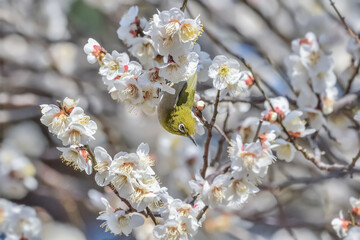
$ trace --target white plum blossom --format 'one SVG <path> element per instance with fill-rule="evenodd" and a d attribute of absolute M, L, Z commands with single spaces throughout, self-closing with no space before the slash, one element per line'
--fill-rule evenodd
<path fill-rule="evenodd" d="M 66 97 L 60 107 L 52 104 L 50 105 L 45 104 L 41 105 L 42 111 L 42 116 L 40 120 L 44 125 L 48 127 L 50 132 L 57 135 L 58 138 L 61 139 L 64 145 L 70 145 L 85 144 L 94 139 L 93 135 L 94 135 L 97 129 L 97 126 L 95 122 L 91 120 L 89 116 L 85 115 L 83 109 L 79 107 L 77 107 L 78 101 L 73 100 Z"/>
<path fill-rule="evenodd" d="M 48 127 L 50 132 L 56 135 L 62 134 L 66 129 L 70 123 L 70 119 L 68 119 L 69 116 L 73 110 L 77 105 L 79 100 L 74 100 L 66 97 L 61 104 L 62 108 L 61 110 L 60 107 L 53 104 L 47 105 L 49 104 L 44 104 L 40 105 L 41 109 L 42 116 L 40 119 L 41 123 Z"/>
<path fill-rule="evenodd" d="M 155 173 L 151 167 L 153 164 L 153 160 L 149 155 L 149 148 L 147 144 L 141 143 L 135 153 L 118 152 L 110 163 L 111 157 L 106 154 L 105 150 L 99 148 L 97 152 L 102 154 L 101 164 L 105 163 L 106 167 L 100 166 L 100 167 L 105 175 L 105 181 L 107 178 L 107 183 L 110 182 L 116 189 L 119 195 L 124 198 L 127 198 L 134 208 L 139 211 L 143 211 L 147 206 L 151 209 L 158 209 L 160 203 L 162 199 L 162 195 L 166 194 L 167 188 L 161 188 L 159 183 L 155 176 Z M 96 166 L 94 170 L 98 170 Z"/>
<path fill-rule="evenodd" d="M 155 50 L 153 41 L 149 38 L 135 38 L 132 43 L 132 47 L 130 49 L 129 47 L 129 52 L 140 61 L 140 62 L 144 68 L 145 69 L 149 69 L 157 65 L 157 63 L 156 59 L 157 53 Z"/>
<path fill-rule="evenodd" d="M 0 196 L 13 199 L 20 199 L 26 196 L 27 192 L 37 189 L 38 183 L 35 177 L 36 171 L 35 167 L 31 161 L 18 149 L 12 146 L 6 145 L 4 144 L 0 149 Z"/>
<path fill-rule="evenodd" d="M 99 72 L 102 76 L 106 76 L 107 79 L 110 80 L 114 79 L 116 76 L 127 70 L 127 66 L 129 62 L 129 58 L 127 54 L 125 53 L 118 53 L 116 50 L 112 51 L 112 54 L 107 53 L 102 60 L 103 65 L 100 67 Z"/>
<path fill-rule="evenodd" d="M 81 171 L 85 171 L 89 175 L 91 174 L 93 169 L 92 162 L 89 158 L 90 158 L 89 154 L 85 148 L 80 146 L 75 145 L 71 145 L 71 146 L 66 148 L 62 148 L 58 147 L 57 149 L 62 152 L 61 158 L 66 164 L 72 166 L 76 169 L 78 169 Z"/>
<path fill-rule="evenodd" d="M 353 197 L 349 197 L 351 198 L 349 200 L 352 208 L 352 212 L 356 215 L 360 215 L 360 199 L 357 199 Z"/>
<path fill-rule="evenodd" d="M 106 228 L 106 231 L 110 231 L 116 235 L 118 235 L 123 234 L 127 236 L 131 233 L 133 229 L 140 226 L 144 224 L 144 219 L 141 214 L 137 213 L 128 213 L 124 210 L 120 210 L 112 208 L 109 203 L 105 198 L 102 198 L 102 201 L 106 208 L 106 210 L 102 212 L 98 218 L 96 219 L 105 221 L 101 226 Z"/>
<path fill-rule="evenodd" d="M 176 90 L 168 85 L 167 84 L 164 78 L 159 76 L 159 68 L 153 68 L 144 72 L 139 78 L 139 83 L 140 81 L 142 86 L 151 84 L 153 88 L 157 88 L 161 90 L 162 91 L 169 92 L 167 93 L 174 94 Z"/>
<path fill-rule="evenodd" d="M 16 239 L 41 240 L 41 231 L 42 227 L 40 219 L 37 216 L 36 212 L 33 208 L 23 205 L 18 205 L 9 201 L 5 199 L 0 199 L 0 232 L 0 236 L 5 237 L 6 240 Z"/>
<path fill-rule="evenodd" d="M 295 147 L 290 142 L 286 141 L 283 139 L 280 138 L 275 140 L 277 147 L 276 145 L 273 149 L 276 153 L 278 159 L 283 160 L 284 160 L 287 162 L 293 161 L 296 151 Z"/>
<path fill-rule="evenodd" d="M 129 197 L 130 202 L 135 209 L 139 211 L 139 212 L 144 210 L 147 206 L 151 206 L 150 209 L 157 209 L 161 199 L 160 195 L 164 192 L 166 188 L 161 188 L 157 180 L 154 176 L 151 176 L 147 177 L 143 177 L 138 181 L 133 183 L 134 190 Z"/>
<path fill-rule="evenodd" d="M 131 77 L 124 77 L 122 78 L 114 81 L 114 86 L 115 87 L 110 90 L 111 94 L 112 97 L 117 99 L 122 102 L 128 102 L 135 105 L 141 103 L 143 100 L 142 89 L 138 81 Z"/>
<path fill-rule="evenodd" d="M 84 45 L 84 51 L 87 55 L 87 61 L 91 64 L 93 64 L 97 62 L 97 61 L 101 62 L 103 58 L 106 54 L 107 53 L 105 49 L 102 47 L 100 45 L 97 41 L 91 38 L 89 38 L 88 41 L 88 43 Z"/>
<path fill-rule="evenodd" d="M 326 125 L 326 121 L 322 112 L 320 111 L 322 110 L 318 110 L 310 108 L 306 108 L 302 110 L 305 114 L 306 119 L 308 119 L 309 126 L 314 129 L 319 130 L 325 125 Z"/>
<path fill-rule="evenodd" d="M 235 139 L 231 141 L 230 146 L 228 150 L 231 161 L 231 168 L 235 171 L 240 172 L 244 171 L 249 172 L 249 174 L 261 177 L 264 177 L 268 170 L 268 166 L 272 164 L 274 160 L 274 157 L 271 152 L 267 143 L 263 145 L 258 139 L 256 142 L 246 143 L 244 144 L 241 137 L 238 134 Z"/>
<path fill-rule="evenodd" d="M 118 36 L 123 42 L 129 46 L 129 45 L 133 45 L 135 39 L 140 38 L 143 30 L 147 27 L 148 22 L 145 18 L 141 18 L 141 20 L 138 16 L 138 7 L 136 6 L 132 6 L 119 22 L 120 26 L 117 31 Z"/>
<path fill-rule="evenodd" d="M 332 88 L 328 88 L 321 94 L 322 104 L 322 110 L 324 114 L 329 114 L 333 112 L 333 108 L 338 95 L 338 89 L 335 87 L 330 87 Z"/>
<path fill-rule="evenodd" d="M 154 228 L 154 236 L 160 239 L 192 239 L 201 225 L 201 221 L 204 219 L 197 220 L 197 217 L 200 211 L 204 206 L 204 204 L 199 202 L 196 205 L 192 206 L 189 204 L 185 203 L 179 199 L 175 199 L 169 198 L 165 209 L 161 215 L 164 219 L 164 223 L 159 225 Z"/>
<path fill-rule="evenodd" d="M 85 127 L 83 124 L 75 122 L 71 122 L 64 132 L 57 137 L 62 141 L 62 142 L 64 146 L 71 145 L 86 144 L 90 141 L 95 139 L 93 136 L 94 132 L 91 130 Z"/>
<path fill-rule="evenodd" d="M 285 59 L 285 65 L 286 65 L 294 88 L 299 94 L 297 101 L 300 108 L 317 108 L 318 97 L 314 94 L 321 94 L 322 111 L 326 114 L 333 112 L 332 102 L 327 101 L 324 96 L 331 95 L 331 100 L 335 100 L 338 93 L 335 91 L 336 77 L 333 71 L 334 62 L 330 56 L 326 54 L 324 50 L 320 46 L 318 41 L 314 33 L 309 32 L 305 36 L 305 38 L 297 39 L 292 41 L 292 50 L 295 52 Z M 332 94 L 328 94 L 330 90 Z"/>
<path fill-rule="evenodd" d="M 330 88 L 334 86 L 336 83 L 336 77 L 332 69 L 330 69 L 327 71 L 321 72 L 311 77 L 312 83 L 312 87 L 314 92 L 317 93 L 322 93 L 324 89 Z"/>
<path fill-rule="evenodd" d="M 195 192 L 200 194 L 198 198 L 210 207 L 214 208 L 218 206 L 219 205 L 226 205 L 227 203 L 226 189 L 229 186 L 230 176 L 226 174 L 222 174 L 215 177 L 215 178 L 211 184 L 200 176 L 196 174 L 196 180 L 192 180 L 189 182 L 190 186 Z"/>
<path fill-rule="evenodd" d="M 91 134 L 95 134 L 97 127 L 96 123 L 92 120 L 91 120 L 89 116 L 85 114 L 83 109 L 79 107 L 74 107 L 69 116 L 71 120 L 70 126 L 73 123 L 77 123 L 81 125 Z"/>
<path fill-rule="evenodd" d="M 351 222 L 345 219 L 344 218 L 342 212 L 339 213 L 339 218 L 334 218 L 331 223 L 332 226 L 336 233 L 339 238 L 342 238 L 346 236 L 349 229 L 349 224 L 350 226 Z"/>
<path fill-rule="evenodd" d="M 289 103 L 287 99 L 285 97 L 279 96 L 280 97 L 271 98 L 270 101 L 275 110 L 275 114 L 273 111 L 273 110 L 270 105 L 267 101 L 264 102 L 265 112 L 262 113 L 264 119 L 277 119 L 278 115 L 282 118 L 290 112 Z M 267 115 L 270 114 L 270 116 L 266 116 L 265 118 L 265 115 Z M 271 122 L 273 121 L 271 120 L 267 120 Z"/>
<path fill-rule="evenodd" d="M 241 75 L 240 72 L 240 65 L 235 59 L 231 58 L 227 58 L 226 56 L 222 55 L 218 55 L 213 59 L 212 63 L 209 68 L 208 76 L 213 79 L 213 86 L 219 90 L 222 90 L 226 88 L 230 85 L 236 84 L 238 80 L 239 80 Z"/>
<path fill-rule="evenodd" d="M 228 202 L 229 200 L 228 206 L 232 208 L 237 209 L 241 207 L 248 199 L 250 195 L 253 195 L 261 190 L 251 181 L 245 177 L 243 178 L 239 178 L 232 180 L 230 186 L 228 187 L 226 195 L 228 196 Z"/>
<path fill-rule="evenodd" d="M 267 121 L 272 124 L 274 124 L 278 129 L 278 120 L 280 119 L 289 134 L 294 137 L 303 137 L 310 134 L 314 133 L 316 129 L 306 129 L 306 121 L 300 118 L 303 114 L 303 112 L 299 110 L 295 110 L 291 111 L 289 108 L 289 104 L 286 98 L 282 97 L 278 97 L 272 98 L 270 100 L 275 111 L 273 110 L 268 102 L 264 102 L 265 110 L 262 114 L 263 120 Z M 276 129 L 274 130 L 277 132 L 280 130 Z"/>
<path fill-rule="evenodd" d="M 133 184 L 135 183 L 135 177 L 134 175 L 138 173 L 132 170 L 138 166 L 139 159 L 137 155 L 133 153 L 129 154 L 125 152 L 118 152 L 114 157 L 110 169 L 111 172 L 114 176 L 111 182 L 118 190 L 120 195 L 124 197 L 129 197 L 134 190 Z"/>
<path fill-rule="evenodd" d="M 185 81 L 191 77 L 197 70 L 197 66 L 199 61 L 199 57 L 197 53 L 195 52 L 190 52 L 190 53 L 183 55 L 179 56 L 177 60 L 176 60 L 171 57 L 168 59 L 168 63 L 160 67 L 159 68 L 159 76 L 164 78 L 172 82 L 177 83 L 181 81 Z"/>
<path fill-rule="evenodd" d="M 306 125 L 305 127 L 306 122 L 305 120 L 301 120 L 300 118 L 303 114 L 302 112 L 298 110 L 293 110 L 295 111 L 291 111 L 288 115 L 286 115 L 283 121 L 283 124 L 287 130 L 290 135 L 296 137 L 303 137 L 310 134 L 314 133 L 317 130 L 313 129 L 306 129 Z"/>
<path fill-rule="evenodd" d="M 179 56 L 186 54 L 191 48 L 193 43 L 198 37 L 202 32 L 201 28 L 201 24 L 199 18 L 194 19 L 196 20 L 188 19 L 184 18 L 184 14 L 179 8 L 173 8 L 168 11 L 159 12 L 153 16 L 153 20 L 150 24 L 149 30 L 145 33 L 149 35 L 154 42 L 155 49 L 160 55 L 165 56 L 171 55 L 176 62 Z"/>
<path fill-rule="evenodd" d="M 57 106 L 53 104 L 48 105 L 44 103 L 41 107 L 42 116 L 40 120 L 42 124 L 43 124 L 48 127 L 50 132 L 56 135 L 61 133 L 64 132 L 69 123 L 69 121 L 64 111 L 60 110 L 61 109 Z"/>
<path fill-rule="evenodd" d="M 112 158 L 111 157 L 104 148 L 98 146 L 94 148 L 94 153 L 96 162 L 96 166 L 94 166 L 94 170 L 96 170 L 95 179 L 96 183 L 100 186 L 105 186 L 109 184 L 112 178 L 109 171 L 112 162 Z"/>

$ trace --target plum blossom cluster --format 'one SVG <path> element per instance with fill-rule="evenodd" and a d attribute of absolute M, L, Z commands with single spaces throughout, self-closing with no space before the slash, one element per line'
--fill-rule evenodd
<path fill-rule="evenodd" d="M 65 98 L 61 103 L 59 100 L 58 105 L 50 104 L 44 104 L 40 106 L 41 108 L 42 116 L 40 122 L 49 128 L 49 132 L 57 136 L 65 147 L 57 149 L 62 152 L 62 158 L 65 163 L 85 172 L 90 175 L 92 172 L 92 162 L 90 161 L 90 157 L 86 149 L 85 145 L 89 143 L 90 141 L 95 139 L 93 135 L 94 135 L 97 129 L 97 125 L 89 116 L 85 114 L 83 109 L 77 106 L 79 102 L 69 98 Z"/>
<path fill-rule="evenodd" d="M 154 163 L 152 158 L 149 155 L 149 148 L 147 144 L 141 143 L 135 153 L 118 152 L 113 158 L 101 147 L 96 147 L 94 153 L 96 164 L 94 168 L 97 172 L 95 178 L 98 185 L 103 186 L 109 185 L 109 184 L 115 188 L 119 196 L 128 200 L 133 208 L 140 212 L 147 208 L 153 211 L 159 211 L 163 201 L 167 194 L 167 189 L 161 187 L 151 167 Z"/>
<path fill-rule="evenodd" d="M 292 137 L 297 138 L 304 137 L 315 132 L 315 129 L 306 129 L 306 121 L 300 118 L 303 114 L 303 112 L 299 110 L 292 110 L 290 109 L 288 100 L 284 97 L 280 97 L 272 98 L 270 100 L 272 106 L 267 102 L 264 103 L 265 111 L 262 112 L 262 119 L 264 122 L 264 127 L 267 126 L 272 129 L 273 129 L 275 133 L 279 136 L 283 138 L 287 137 L 285 133 L 281 130 L 280 121 L 286 129 L 288 134 Z"/>
<path fill-rule="evenodd" d="M 35 240 L 41 240 L 41 222 L 33 208 L 23 205 L 18 205 L 5 199 L 0 199 L 0 238 L 4 240 L 22 239 Z"/>
<path fill-rule="evenodd" d="M 334 104 L 338 94 L 337 88 L 335 87 L 336 81 L 336 77 L 333 71 L 334 63 L 333 59 L 323 51 L 314 33 L 310 32 L 305 35 L 305 38 L 297 39 L 292 41 L 292 49 L 294 53 L 289 56 L 284 60 L 295 91 L 298 93 L 297 104 L 300 108 L 308 108 L 316 110 L 321 109 L 324 114 L 332 113 Z"/>
<path fill-rule="evenodd" d="M 257 185 L 266 174 L 270 165 L 274 162 L 275 158 L 271 150 L 275 145 L 273 144 L 275 137 L 273 131 L 259 135 L 258 140 L 248 143 L 244 143 L 240 135 L 236 135 L 235 139 L 230 142 L 230 146 L 228 150 L 230 160 L 231 160 L 230 170 L 224 174 L 217 175 L 211 182 L 209 178 L 203 179 L 200 175 L 196 176 L 196 180 L 191 180 L 190 185 L 194 192 L 198 193 L 197 200 L 212 208 L 220 206 L 225 206 L 229 208 L 238 209 L 242 207 L 250 197 L 259 191 Z"/>
<path fill-rule="evenodd" d="M 344 216 L 341 210 L 338 218 L 334 218 L 331 223 L 333 228 L 335 231 L 338 237 L 344 239 L 348 240 L 355 239 L 359 239 L 360 235 L 360 200 L 353 197 L 350 197 L 349 202 L 350 200 L 351 210 L 349 213 L 348 217 L 344 217 Z"/>
<path fill-rule="evenodd" d="M 254 117 L 249 117 L 244 120 L 240 134 L 245 140 L 245 142 L 248 142 L 248 138 L 254 137 L 256 131 L 259 127 L 260 138 L 263 134 L 272 133 L 273 135 L 275 144 L 271 147 L 276 153 L 278 159 L 284 160 L 288 162 L 292 161 L 296 153 L 296 149 L 289 140 L 287 135 L 283 130 L 281 124 L 284 126 L 291 138 L 301 138 L 309 135 L 315 132 L 317 130 L 307 128 L 307 123 L 303 118 L 303 112 L 297 109 L 295 110 L 291 110 L 287 98 L 279 96 L 281 97 L 269 98 L 271 105 L 267 102 L 264 103 L 265 110 L 261 113 L 261 119 Z M 319 128 L 322 126 L 324 120 L 321 113 L 318 114 L 314 113 L 311 115 L 307 113 L 308 118 L 312 117 L 313 121 L 310 125 Z"/>
<path fill-rule="evenodd" d="M 95 178 L 96 183 L 100 186 L 110 186 L 120 199 L 128 204 L 121 207 L 113 207 L 105 198 L 101 199 L 106 208 L 97 219 L 104 221 L 103 227 L 115 234 L 120 234 L 129 235 L 133 229 L 144 224 L 144 217 L 141 213 L 150 211 L 159 213 L 163 219 L 162 224 L 159 224 L 154 230 L 154 235 L 161 239 L 189 239 L 195 234 L 203 219 L 199 221 L 197 217 L 203 205 L 199 204 L 193 206 L 179 200 L 175 200 L 168 195 L 166 188 L 161 187 L 152 168 L 154 164 L 154 160 L 149 154 L 149 144 L 141 143 L 135 153 L 120 152 L 111 157 L 104 148 L 99 146 L 95 147 L 93 151 L 86 145 L 95 132 L 86 132 L 87 125 L 91 121 L 89 117 L 85 115 L 83 110 L 77 106 L 78 101 L 65 98 L 63 102 L 58 102 L 58 106 L 54 105 L 41 105 L 43 115 L 41 118 L 41 122 L 48 127 L 50 132 L 57 135 L 62 141 L 64 145 L 71 145 L 68 147 L 62 148 L 58 148 L 62 153 L 63 160 L 67 163 L 82 171 L 85 170 L 87 174 L 91 174 L 94 169 L 96 171 Z M 92 130 L 96 132 L 96 124 L 91 122 Z M 81 124 L 76 127 L 71 127 L 72 124 Z M 82 118 L 84 121 L 77 121 Z M 78 131 L 73 133 L 70 131 Z M 86 134 L 83 138 L 82 134 Z"/>
<path fill-rule="evenodd" d="M 204 204 L 200 202 L 193 206 L 178 199 L 174 199 L 168 196 L 168 200 L 161 212 L 162 222 L 154 228 L 154 236 L 159 239 L 165 240 L 188 239 L 193 239 L 193 238 L 201 224 L 204 220 L 206 216 L 202 216 L 202 218 L 198 219 L 201 210 L 204 206 Z"/>
<path fill-rule="evenodd" d="M 303 112 L 299 110 L 290 110 L 289 104 L 288 100 L 284 97 L 278 97 L 269 99 L 272 105 L 272 108 L 268 102 L 264 102 L 265 111 L 262 112 L 263 130 L 268 128 L 273 130 L 276 135 L 276 145 L 274 148 L 277 154 L 277 157 L 288 162 L 292 161 L 295 155 L 296 150 L 292 144 L 288 141 L 286 133 L 282 129 L 280 125 L 280 121 L 286 129 L 288 134 L 293 138 L 301 138 L 313 133 L 317 130 L 313 129 L 306 129 L 306 121 L 302 119 Z M 322 116 L 320 112 L 319 116 L 320 120 L 319 127 L 320 128 L 322 124 Z"/>
<path fill-rule="evenodd" d="M 36 171 L 35 167 L 31 161 L 23 154 L 15 148 L 5 145 L 0 148 L 0 196 L 10 198 L 14 198 L 18 199 L 24 197 L 28 192 L 37 188 L 38 184 L 37 180 L 35 178 Z"/>
<path fill-rule="evenodd" d="M 133 229 L 140 226 L 144 224 L 144 218 L 141 214 L 134 212 L 130 212 L 126 210 L 115 208 L 113 208 L 105 198 L 101 198 L 102 201 L 106 208 L 105 211 L 101 212 L 99 217 L 96 219 L 106 221 L 100 226 L 105 227 L 106 231 L 111 231 L 114 235 L 123 234 L 127 236 L 131 233 Z"/>
<path fill-rule="evenodd" d="M 92 64 L 98 62 L 100 66 L 99 73 L 102 76 L 103 82 L 107 87 L 109 93 L 114 100 L 127 103 L 132 108 L 139 108 L 145 113 L 150 114 L 154 112 L 158 103 L 160 91 L 164 91 L 174 94 L 175 90 L 169 86 L 169 83 L 176 83 L 180 81 L 185 81 L 197 71 L 205 69 L 204 65 L 208 64 L 210 60 L 208 54 L 200 50 L 200 46 L 195 44 L 202 31 L 201 24 L 199 18 L 193 19 L 186 18 L 183 12 L 177 8 L 173 8 L 168 11 L 162 11 L 154 15 L 151 22 L 138 16 L 138 6 L 133 6 L 129 10 L 122 18 L 120 22 L 120 26 L 117 32 L 119 38 L 129 47 L 129 51 L 131 55 L 137 58 L 139 62 L 130 60 L 127 53 L 118 53 L 116 50 L 109 53 L 96 41 L 90 38 L 84 48 L 88 62 Z"/>

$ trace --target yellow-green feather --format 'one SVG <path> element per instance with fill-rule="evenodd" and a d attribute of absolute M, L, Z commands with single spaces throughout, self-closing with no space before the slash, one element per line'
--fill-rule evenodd
<path fill-rule="evenodd" d="M 190 110 L 193 106 L 194 102 L 194 97 L 196 89 L 197 79 L 197 73 L 194 74 L 194 75 L 189 78 L 189 80 L 185 83 L 184 88 L 180 91 L 178 101 L 176 105 L 179 106 L 184 105 L 190 108 Z"/>
<path fill-rule="evenodd" d="M 197 75 L 196 73 L 192 76 L 191 76 L 187 82 L 181 82 L 174 85 L 175 90 L 175 94 L 164 93 L 160 101 L 158 108 L 158 114 L 159 120 L 164 129 L 173 134 L 184 136 L 186 136 L 186 134 L 180 132 L 178 129 L 179 124 L 184 124 L 186 130 L 189 135 L 195 135 L 195 119 L 193 118 L 191 113 L 194 101 L 194 97 L 196 89 Z"/>

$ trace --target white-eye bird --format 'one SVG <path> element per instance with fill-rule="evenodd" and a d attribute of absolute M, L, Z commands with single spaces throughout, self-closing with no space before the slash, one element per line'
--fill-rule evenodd
<path fill-rule="evenodd" d="M 195 133 L 195 125 L 196 121 L 192 115 L 192 109 L 194 102 L 194 97 L 196 88 L 197 80 L 197 72 L 186 81 L 181 82 L 177 83 L 172 86 L 175 90 L 175 94 L 164 92 L 161 98 L 157 109 L 158 113 L 158 117 L 160 122 L 164 129 L 173 134 L 188 137 L 192 140 L 196 146 L 196 143 L 193 136 Z"/>

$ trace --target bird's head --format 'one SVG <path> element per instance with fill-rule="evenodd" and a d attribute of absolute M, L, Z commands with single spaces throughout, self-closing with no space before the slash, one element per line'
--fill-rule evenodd
<path fill-rule="evenodd" d="M 195 141 L 193 136 L 195 133 L 195 125 L 196 121 L 192 115 L 191 113 L 191 109 L 187 108 L 188 107 L 178 106 L 180 107 L 176 107 L 169 113 L 166 121 L 162 122 L 163 127 L 170 133 L 182 136 L 188 137 L 192 140 L 195 145 L 197 145 Z"/>

